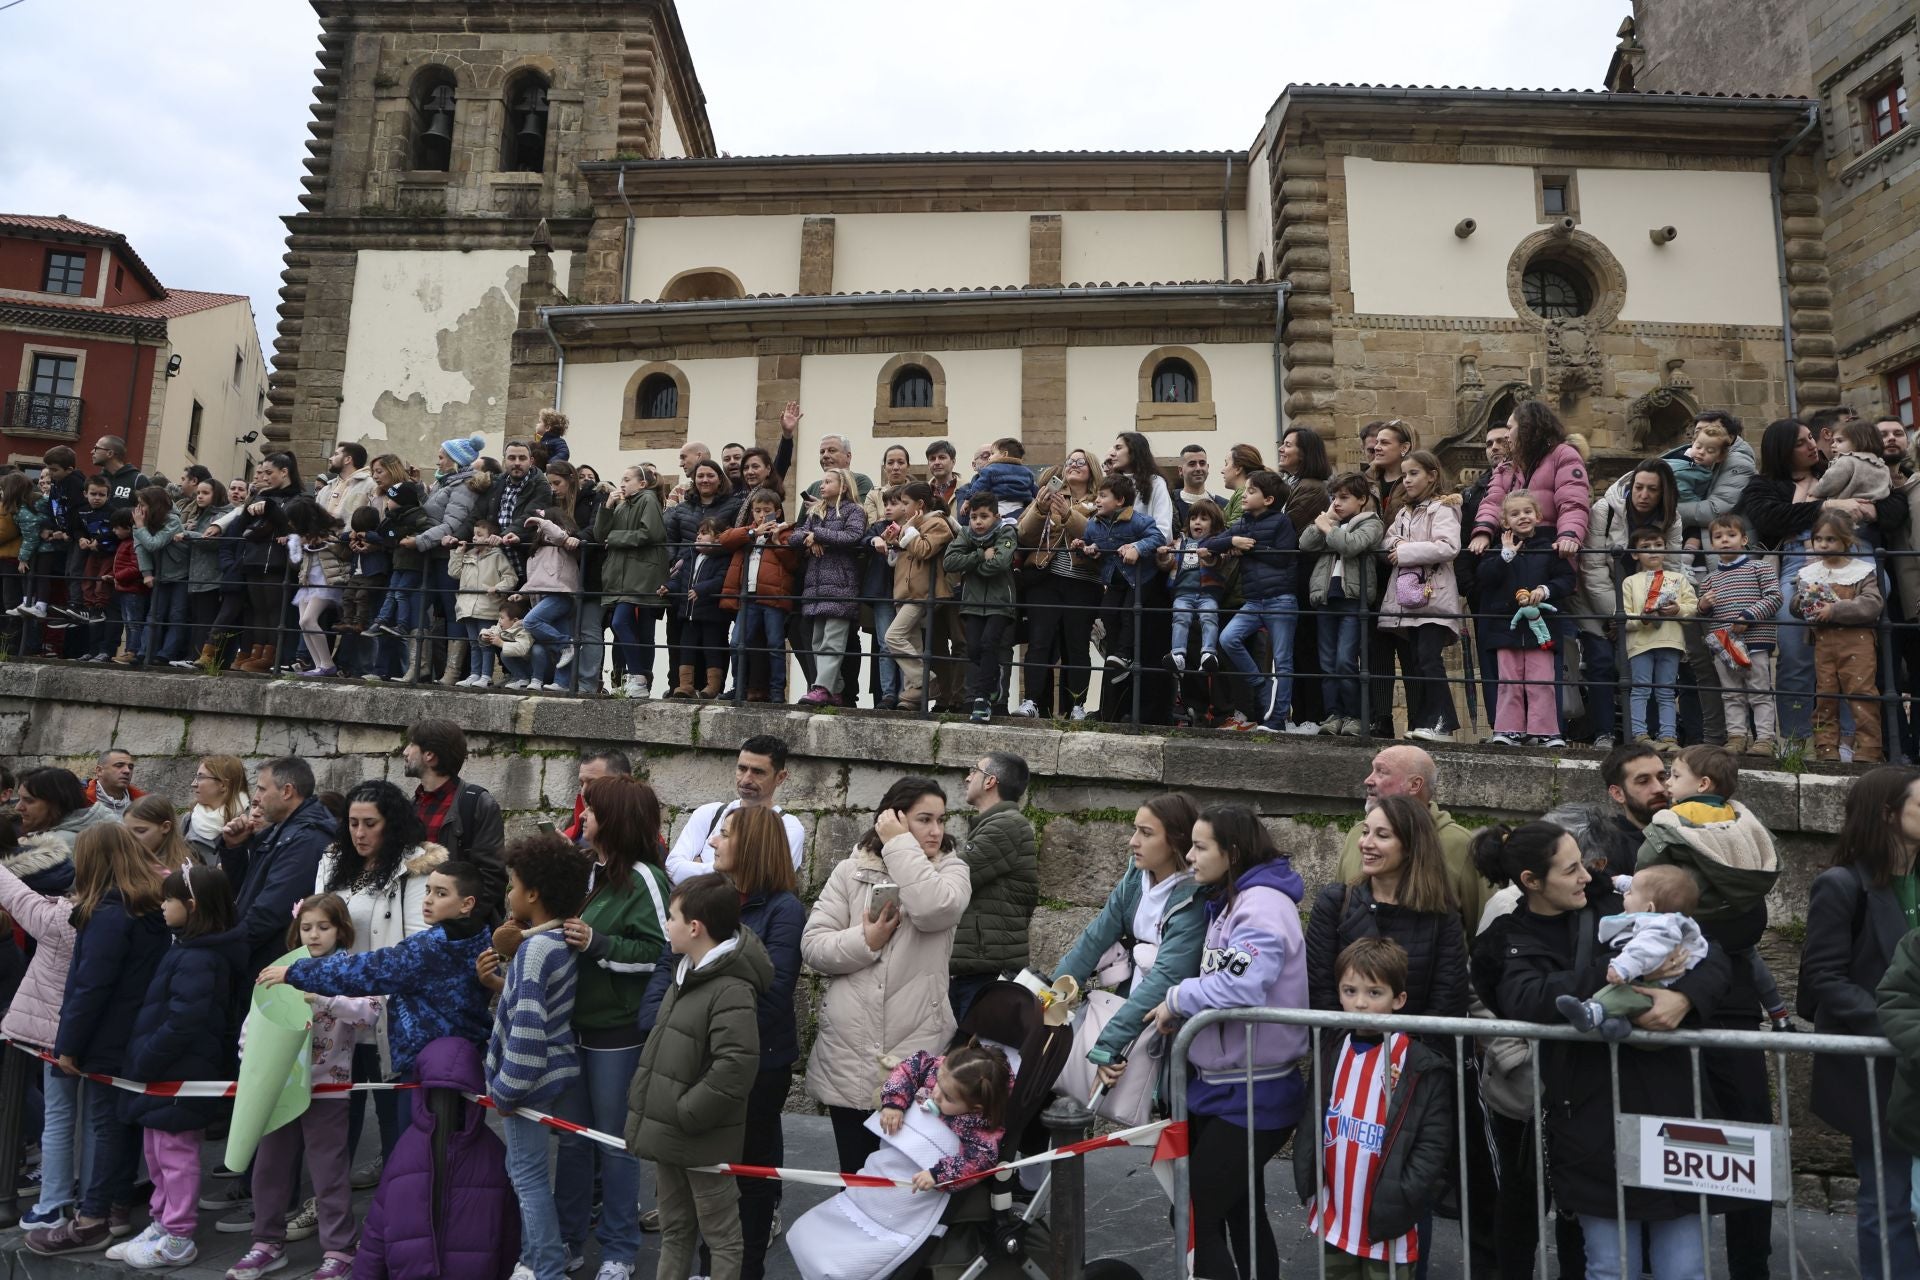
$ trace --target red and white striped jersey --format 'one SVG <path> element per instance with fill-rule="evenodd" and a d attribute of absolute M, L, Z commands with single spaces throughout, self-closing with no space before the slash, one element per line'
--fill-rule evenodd
<path fill-rule="evenodd" d="M 1348 1254 L 1367 1259 L 1404 1263 L 1418 1260 L 1417 1233 L 1410 1232 L 1391 1242 L 1369 1240 L 1366 1225 L 1385 1150 L 1390 1097 L 1399 1080 L 1410 1042 L 1405 1034 L 1394 1033 L 1372 1046 L 1356 1046 L 1350 1035 L 1343 1043 L 1333 1074 L 1333 1086 L 1322 1121 L 1322 1186 L 1310 1217 L 1311 1229 L 1326 1242 Z"/>

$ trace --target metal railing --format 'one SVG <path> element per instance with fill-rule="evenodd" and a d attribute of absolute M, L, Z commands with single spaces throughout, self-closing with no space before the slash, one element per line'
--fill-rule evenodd
<path fill-rule="evenodd" d="M 1618 1134 L 1621 1115 L 1620 1052 L 1686 1050 L 1691 1072 L 1691 1119 L 1715 1121 L 1705 1115 L 1701 1053 L 1707 1050 L 1750 1051 L 1774 1057 L 1778 1120 L 1771 1126 L 1781 1138 L 1774 1169 L 1792 1170 L 1792 1113 L 1788 1061 L 1792 1054 L 1823 1054 L 1860 1058 L 1865 1074 L 1878 1204 L 1880 1275 L 1892 1278 L 1884 1167 L 1885 1146 L 1874 1061 L 1895 1056 L 1890 1042 L 1878 1037 L 1723 1030 L 1656 1033 L 1636 1029 L 1623 1041 L 1608 1043 L 1572 1027 L 1501 1019 L 1357 1014 L 1302 1009 L 1238 1008 L 1201 1011 L 1179 1027 L 1169 1056 L 1169 1099 L 1174 1120 L 1188 1121 L 1188 1052 L 1201 1031 L 1223 1024 L 1243 1025 L 1248 1132 L 1254 1130 L 1254 1032 L 1259 1024 L 1305 1027 L 1309 1037 L 1309 1057 L 1295 1069 L 1304 1071 L 1307 1107 L 1292 1139 L 1317 1141 L 1323 1128 L 1321 1070 L 1324 1032 L 1339 1036 L 1357 1030 L 1451 1040 L 1454 1081 L 1454 1113 L 1463 1271 L 1473 1245 L 1467 1082 L 1470 1042 L 1509 1037 L 1533 1042 L 1576 1042 L 1591 1052 L 1608 1051 L 1612 1117 Z M 1547 1276 L 1548 1160 L 1540 1053 L 1529 1053 L 1530 1129 L 1534 1170 L 1534 1220 L 1541 1225 L 1536 1244 L 1536 1275 Z M 1175 1274 L 1190 1275 L 1185 1254 L 1191 1233 L 1189 1158 L 1181 1155 L 1174 1164 Z M 1615 1180 L 1615 1224 L 1623 1280 L 1640 1275 L 1640 1257 L 1628 1257 L 1627 1175 L 1623 1170 Z M 1786 1205 L 1786 1239 L 1791 1280 L 1802 1276 L 1790 1195 L 1775 1195 L 1768 1203 Z M 1249 1250 L 1253 1248 L 1256 1215 L 1266 1211 L 1254 1194 L 1254 1149 L 1248 1142 Z M 1709 1196 L 1697 1196 L 1702 1251 L 1712 1272 Z M 1324 1161 L 1315 1157 L 1315 1192 L 1321 1191 Z M 1325 1255 L 1316 1238 L 1319 1276 L 1325 1277 Z M 1729 1121 L 1735 1127 L 1755 1127 L 1760 1121 Z"/>
<path fill-rule="evenodd" d="M 83 407 L 83 397 L 23 390 L 6 391 L 0 398 L 0 428 L 11 430 L 28 430 L 74 438 L 78 436 Z"/>

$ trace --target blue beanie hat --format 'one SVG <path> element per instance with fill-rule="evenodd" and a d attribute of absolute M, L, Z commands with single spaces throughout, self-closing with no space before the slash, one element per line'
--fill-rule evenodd
<path fill-rule="evenodd" d="M 478 433 L 468 437 L 443 441 L 440 447 L 462 470 L 471 467 L 485 447 L 485 438 Z"/>

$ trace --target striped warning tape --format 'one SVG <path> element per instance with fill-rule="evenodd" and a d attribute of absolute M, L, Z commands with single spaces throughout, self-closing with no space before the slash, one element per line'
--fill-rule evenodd
<path fill-rule="evenodd" d="M 238 1081 L 173 1081 L 141 1082 L 102 1073 L 78 1072 L 81 1078 L 129 1092 L 147 1096 L 185 1098 L 229 1098 L 235 1096 Z M 401 1082 L 368 1082 L 344 1083 L 322 1082 L 311 1086 L 311 1093 L 322 1096 L 333 1096 L 356 1092 L 403 1090 L 418 1089 L 418 1084 Z M 51 1054 L 17 1041 L 8 1041 L 14 1048 L 42 1061 L 57 1065 L 57 1059 Z"/>

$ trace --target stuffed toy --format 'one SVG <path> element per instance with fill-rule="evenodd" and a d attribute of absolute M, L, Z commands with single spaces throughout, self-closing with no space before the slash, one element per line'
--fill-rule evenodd
<path fill-rule="evenodd" d="M 1516 600 L 1520 606 L 1508 624 L 1516 631 L 1522 630 L 1523 623 L 1530 630 L 1540 650 L 1554 650 L 1554 643 L 1547 622 L 1547 616 L 1556 613 L 1557 609 L 1548 603 L 1534 604 L 1528 603 L 1530 593 L 1524 590 L 1516 591 Z"/>

